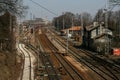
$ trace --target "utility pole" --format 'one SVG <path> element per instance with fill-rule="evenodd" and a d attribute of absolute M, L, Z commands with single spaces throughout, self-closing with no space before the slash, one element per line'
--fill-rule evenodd
<path fill-rule="evenodd" d="M 10 26 L 9 24 L 10 28 L 10 35 L 12 32 L 12 17 L 10 13 Z"/>
<path fill-rule="evenodd" d="M 73 20 L 74 20 L 72 15 L 72 36 L 73 34 L 73 28 L 74 24 Z"/>
<path fill-rule="evenodd" d="M 64 16 L 64 12 L 62 13 L 63 17 L 63 30 L 65 27 L 65 21 Z"/>
<path fill-rule="evenodd" d="M 83 23 L 84 25 L 83 20 L 82 12 L 80 17 L 81 25 L 81 34 L 82 44 L 85 44 L 84 35 L 84 28 Z"/>
<path fill-rule="evenodd" d="M 59 31 L 59 19 L 57 19 L 57 31 Z"/>
<path fill-rule="evenodd" d="M 64 28 L 64 24 L 65 24 L 64 20 L 64 16 L 63 19 L 63 30 Z"/>
<path fill-rule="evenodd" d="M 120 39 L 120 21 L 118 21 L 117 29 L 119 29 L 117 31 L 118 39 Z M 118 16 L 117 15 L 118 19 L 119 20 L 120 20 L 120 19 L 120 15 Z M 120 10 L 118 13 L 120 14 L 120 12 Z"/>
<path fill-rule="evenodd" d="M 68 43 L 69 39 L 68 41 L 69 37 L 69 29 L 67 29 L 67 52 L 66 52 L 68 55 Z"/>
<path fill-rule="evenodd" d="M 19 45 L 20 37 L 20 30 L 21 22 L 21 18 L 19 18 L 19 22 L 17 23 L 19 23 L 17 29 L 17 40 L 16 38 L 17 42 L 16 40 L 17 44 L 16 43 L 17 47 Z"/>
<path fill-rule="evenodd" d="M 83 22 L 83 17 L 81 12 L 81 18 L 80 16 L 81 20 L 81 24 L 82 32 L 81 33 L 83 38 L 84 31 Z"/>
<path fill-rule="evenodd" d="M 106 33 L 105 38 L 106 39 L 105 46 L 105 54 L 109 54 L 109 46 L 110 48 L 109 42 L 108 31 L 107 33 L 108 29 L 108 15 L 109 3 L 108 5 L 109 1 L 110 0 L 106 0 L 106 7 L 105 12 L 106 10 L 105 15 L 105 35 Z"/>

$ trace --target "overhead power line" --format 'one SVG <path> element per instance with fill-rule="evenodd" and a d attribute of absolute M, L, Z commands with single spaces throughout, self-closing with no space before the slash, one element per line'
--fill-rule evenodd
<path fill-rule="evenodd" d="M 50 13 L 56 16 L 57 16 L 57 14 L 47 8 L 46 8 L 38 3 L 32 0 L 29 0 L 40 7 L 44 9 Z"/>

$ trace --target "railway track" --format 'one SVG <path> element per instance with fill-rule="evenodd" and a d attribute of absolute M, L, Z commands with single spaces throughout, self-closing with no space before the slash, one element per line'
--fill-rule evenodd
<path fill-rule="evenodd" d="M 23 44 L 21 44 L 19 45 L 19 48 L 22 52 L 24 56 L 24 67 L 23 67 L 23 74 L 22 75 L 23 75 L 22 80 L 33 80 L 32 76 L 31 76 L 31 56 L 29 53 L 25 48 Z M 26 69 L 28 69 L 28 71 L 27 72 L 29 72 L 29 75 L 26 74 Z M 25 50 L 23 51 L 23 50 Z M 24 52 L 25 51 L 25 52 Z"/>
<path fill-rule="evenodd" d="M 18 44 L 18 49 L 20 52 L 20 53 L 22 56 L 23 61 L 22 66 L 22 71 L 20 75 L 21 75 L 20 78 L 20 80 L 23 80 L 23 74 L 25 62 L 25 56 L 23 51 L 21 50 L 19 45 Z"/>
<path fill-rule="evenodd" d="M 55 48 L 52 44 L 48 39 L 48 37 L 47 39 L 46 37 L 47 41 L 49 41 L 47 44 L 50 49 L 53 50 L 54 50 L 53 53 L 54 55 L 57 59 L 57 61 L 58 59 L 60 63 L 64 68 L 70 76 L 72 79 L 73 80 L 83 80 L 82 76 L 81 75 L 69 62 L 64 58 L 64 56 L 59 54 L 57 48 L 56 50 L 56 46 Z M 55 54 L 54 52 L 55 50 Z M 75 74 L 76 74 L 76 75 L 75 76 Z"/>
<path fill-rule="evenodd" d="M 44 66 L 45 66 L 45 69 L 47 73 L 48 77 L 49 80 L 60 80 L 60 77 L 56 70 L 56 69 L 53 64 L 50 58 L 50 55 L 47 50 L 50 50 L 48 49 L 47 48 L 46 42 L 44 42 L 45 38 L 44 35 L 41 34 L 40 37 L 42 38 L 39 38 L 41 44 L 44 51 L 45 52 L 41 52 L 40 57 L 42 61 Z"/>
<path fill-rule="evenodd" d="M 113 71 L 117 71 L 119 75 L 118 69 L 119 71 L 120 68 L 116 66 L 117 67 L 114 66 L 116 68 L 111 68 L 113 67 L 114 63 L 112 66 L 112 63 L 110 67 L 110 63 L 99 58 L 93 55 L 90 55 L 92 54 L 82 50 L 78 50 L 74 48 L 69 46 L 69 53 L 74 56 L 72 57 L 75 57 L 77 61 L 78 60 L 81 64 L 81 62 L 84 64 L 96 73 L 103 79 L 106 80 L 119 80 L 120 78 L 118 78 L 118 75 L 117 77 Z M 63 43 L 62 40 L 56 39 L 56 41 L 60 44 L 65 48 L 66 48 L 66 43 Z"/>
<path fill-rule="evenodd" d="M 99 58 L 101 57 L 96 57 L 96 56 L 92 54 L 92 52 L 86 50 L 82 50 L 80 49 L 81 52 L 85 52 L 87 56 L 88 55 L 89 56 L 94 60 L 100 63 L 108 72 L 112 74 L 114 78 L 113 79 L 119 80 L 120 78 L 120 77 L 117 76 L 120 75 L 120 71 L 118 70 L 120 70 L 120 66 L 111 61 L 104 59 Z"/>
<path fill-rule="evenodd" d="M 54 57 L 55 55 L 55 57 L 58 61 L 61 67 L 58 69 L 62 68 L 60 69 L 64 69 L 66 75 L 66 72 L 68 76 L 69 74 L 69 80 L 83 80 L 83 79 L 80 74 L 69 62 L 65 60 L 66 59 L 62 57 L 64 56 L 58 54 L 57 51 L 57 50 L 49 40 L 46 36 L 47 35 L 43 34 L 39 37 L 42 37 L 40 38 L 44 40 L 41 40 L 42 44 L 41 42 L 42 46 L 44 46 L 42 45 L 46 46 L 47 49 L 51 51 L 48 52 L 52 52 L 48 55 L 51 55 L 51 53 Z M 65 80 L 67 79 L 63 79 L 61 80 Z M 59 70 L 55 71 L 58 72 L 58 71 Z M 62 76 L 64 76 L 63 74 Z M 43 41 L 43 42 L 42 43 L 42 41 Z M 47 42 L 47 43 L 46 44 L 46 42 Z"/>

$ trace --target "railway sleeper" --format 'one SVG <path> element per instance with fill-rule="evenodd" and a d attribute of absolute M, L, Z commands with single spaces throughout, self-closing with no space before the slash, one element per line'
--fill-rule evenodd
<path fill-rule="evenodd" d="M 51 76 L 60 76 L 62 74 L 40 74 L 36 76 L 46 76 L 44 77 Z"/>
<path fill-rule="evenodd" d="M 66 73 L 61 66 L 60 68 L 59 66 L 58 71 L 59 71 L 61 75 L 66 75 Z"/>

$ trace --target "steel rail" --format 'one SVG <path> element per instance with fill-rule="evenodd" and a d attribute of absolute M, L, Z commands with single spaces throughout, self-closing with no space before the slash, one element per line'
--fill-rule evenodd
<path fill-rule="evenodd" d="M 47 43 L 48 41 L 47 45 L 52 51 L 54 55 L 57 59 L 58 61 L 59 59 L 59 61 L 64 68 L 73 80 L 84 80 L 80 73 L 65 59 L 64 56 L 61 55 L 57 53 L 58 50 L 57 49 L 49 40 L 46 35 Z M 76 73 L 76 78 L 75 76 Z M 54 50 L 54 51 L 53 52 L 53 50 Z M 64 64 L 63 65 L 63 63 L 64 63 Z M 66 65 L 65 66 L 65 64 L 66 64 Z M 66 68 L 66 66 L 67 66 L 67 67 Z M 68 70 L 68 68 L 69 68 L 69 69 Z M 70 73 L 70 71 L 71 71 L 71 72 Z M 74 74 L 74 75 L 73 76 L 73 74 Z"/>
<path fill-rule="evenodd" d="M 23 59 L 22 70 L 21 76 L 20 80 L 23 80 L 23 73 L 25 62 L 25 57 L 24 53 L 20 48 L 18 44 L 18 48 L 22 53 L 21 54 L 23 58 L 21 59 Z"/>
<path fill-rule="evenodd" d="M 30 73 L 29 74 L 29 80 L 31 80 L 31 57 L 28 51 L 22 46 L 24 50 L 25 50 L 28 55 L 30 64 L 29 69 Z"/>
<path fill-rule="evenodd" d="M 90 56 L 92 59 L 100 63 L 106 70 L 112 74 L 113 78 L 113 79 L 118 80 L 119 80 L 117 76 L 115 75 L 113 71 L 118 72 L 116 73 L 120 73 L 118 70 L 120 70 L 120 67 L 115 65 L 115 64 L 108 62 L 107 61 L 96 56 L 91 53 L 93 52 L 89 52 L 85 50 L 81 50 L 80 48 L 80 51 L 86 53 L 86 55 Z M 113 67 L 117 68 L 117 70 L 112 68 Z"/>
<path fill-rule="evenodd" d="M 95 66 L 93 63 L 88 62 L 87 60 L 84 59 L 80 59 L 80 57 L 83 57 L 80 54 L 78 54 L 79 53 L 72 49 L 74 49 L 69 47 L 72 50 L 72 53 L 71 53 L 73 56 L 75 56 L 80 62 L 82 62 L 87 65 L 90 69 L 92 69 L 94 72 L 96 72 L 99 76 L 101 76 L 103 79 L 107 80 L 107 79 L 105 79 L 105 77 L 103 77 L 103 75 L 96 71 L 96 70 L 94 70 L 94 68 L 93 69 L 88 64 L 85 63 L 88 62 L 89 64 L 92 64 L 95 68 L 98 68 L 100 71 L 103 72 L 105 75 L 107 75 L 112 78 L 112 79 L 119 80 L 116 78 L 116 76 L 113 75 L 112 77 L 110 74 L 107 73 L 106 72 L 98 68 L 98 67 Z M 64 44 L 65 45 L 64 48 L 66 48 L 65 46 L 66 46 L 66 44 L 60 41 L 60 40 L 58 41 L 58 40 L 56 40 L 59 44 Z M 68 51 L 71 52 L 70 50 Z M 74 53 L 73 51 L 75 51 Z M 83 62 L 83 60 L 85 61 Z M 115 76 L 113 77 L 113 76 Z M 62 45 L 63 46 L 63 45 Z"/>
<path fill-rule="evenodd" d="M 48 52 L 45 52 L 41 54 L 41 55 L 43 59 L 44 65 L 47 67 L 45 67 L 48 74 L 49 80 L 60 80 L 60 79 L 53 65 L 51 60 L 50 59 L 49 55 L 46 53 Z M 40 42 L 42 46 L 43 48 L 44 46 L 43 50 L 45 51 L 45 46 L 46 48 L 45 44 L 46 44 L 44 41 L 44 36 L 41 34 L 40 38 L 41 36 L 40 41 Z M 46 62 L 48 63 L 50 64 L 46 64 Z M 47 54 L 48 56 L 46 56 Z"/>

